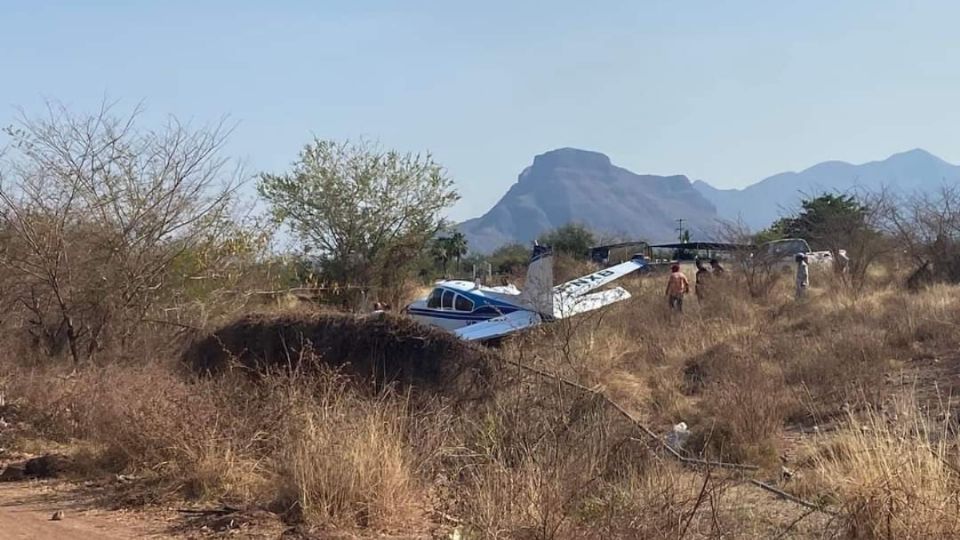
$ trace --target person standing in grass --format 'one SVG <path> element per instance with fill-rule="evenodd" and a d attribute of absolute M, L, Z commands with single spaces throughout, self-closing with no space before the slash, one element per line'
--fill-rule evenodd
<path fill-rule="evenodd" d="M 695 277 L 695 292 L 698 302 L 702 302 L 707 281 L 710 277 L 710 272 L 704 265 L 702 259 L 696 258 L 695 263 L 697 270 Z"/>
<path fill-rule="evenodd" d="M 666 294 L 668 298 L 670 308 L 682 312 L 683 297 L 689 290 L 689 283 L 687 278 L 680 270 L 680 264 L 674 264 L 671 268 L 671 273 L 668 279 Z"/>
<path fill-rule="evenodd" d="M 835 268 L 839 274 L 847 274 L 849 267 L 849 259 L 844 249 L 839 249 L 837 255 L 835 263 Z"/>
<path fill-rule="evenodd" d="M 800 253 L 796 255 L 797 266 L 796 277 L 796 299 L 801 300 L 806 296 L 806 292 L 809 287 L 809 274 L 807 260 L 807 255 Z"/>

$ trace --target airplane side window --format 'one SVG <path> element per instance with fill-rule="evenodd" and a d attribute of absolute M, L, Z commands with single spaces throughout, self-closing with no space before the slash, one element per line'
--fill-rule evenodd
<path fill-rule="evenodd" d="M 458 311 L 468 312 L 472 312 L 474 308 L 474 303 L 470 300 L 460 295 L 457 295 L 455 301 L 455 309 Z"/>
<path fill-rule="evenodd" d="M 451 291 L 447 290 L 443 292 L 441 309 L 453 309 L 453 301 L 454 293 Z"/>
<path fill-rule="evenodd" d="M 441 305 L 441 298 L 443 291 L 438 288 L 433 290 L 428 298 L 427 303 L 427 307 L 434 309 L 439 309 Z"/>

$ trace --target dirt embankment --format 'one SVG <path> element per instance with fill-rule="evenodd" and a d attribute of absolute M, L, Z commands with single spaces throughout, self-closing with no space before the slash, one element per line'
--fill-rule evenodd
<path fill-rule="evenodd" d="M 379 385 L 393 383 L 433 393 L 477 397 L 487 392 L 496 374 L 495 356 L 491 351 L 463 341 L 449 333 L 421 325 L 407 318 L 384 313 L 363 316 L 335 313 L 298 313 L 294 314 L 257 314 L 245 316 L 218 329 L 194 343 L 184 355 L 184 362 L 196 373 L 216 374 L 239 369 L 256 377 L 269 372 L 308 373 L 321 367 L 331 367 L 351 376 L 374 381 Z"/>

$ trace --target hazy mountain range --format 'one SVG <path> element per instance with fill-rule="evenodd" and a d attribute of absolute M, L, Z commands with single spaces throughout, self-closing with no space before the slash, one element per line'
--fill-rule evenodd
<path fill-rule="evenodd" d="M 893 192 L 908 193 L 919 191 L 935 191 L 945 184 L 954 184 L 960 180 L 960 166 L 953 165 L 921 149 L 914 149 L 906 152 L 895 154 L 882 161 L 875 161 L 857 165 L 841 161 L 827 161 L 797 172 L 786 172 L 771 176 L 742 189 L 717 189 L 702 181 L 694 182 L 694 187 L 715 205 L 719 217 L 732 220 L 739 218 L 747 225 L 754 229 L 765 227 L 781 216 L 795 210 L 804 196 L 818 194 L 825 191 L 854 192 L 859 190 L 871 192 L 887 189 Z"/>
<path fill-rule="evenodd" d="M 717 189 L 701 179 L 693 183 L 684 175 L 662 176 L 637 174 L 614 165 L 604 153 L 564 148 L 540 154 L 519 176 L 517 183 L 483 216 L 463 222 L 459 227 L 467 236 L 472 251 L 487 252 L 507 243 L 531 241 L 544 231 L 572 222 L 579 222 L 610 238 L 643 239 L 653 242 L 667 242 L 676 239 L 677 219 L 682 219 L 694 240 L 715 239 L 720 222 L 739 220 L 754 230 L 766 227 L 779 217 L 794 210 L 805 195 L 814 195 L 827 191 L 875 190 L 886 188 L 895 192 L 932 191 L 960 181 L 960 166 L 953 165 L 923 150 L 917 149 L 893 155 L 886 159 L 857 165 L 839 161 L 824 162 L 798 172 L 785 172 L 761 180 L 742 189 Z"/>

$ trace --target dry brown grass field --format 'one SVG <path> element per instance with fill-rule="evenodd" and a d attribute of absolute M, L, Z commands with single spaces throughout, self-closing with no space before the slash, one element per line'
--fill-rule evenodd
<path fill-rule="evenodd" d="M 199 373 L 181 361 L 198 336 L 161 326 L 136 336 L 137 353 L 113 360 L 103 355 L 83 367 L 43 357 L 10 332 L 0 363 L 5 427 L 0 435 L 7 456 L 55 451 L 70 456 L 69 479 L 100 480 L 106 502 L 125 507 L 229 507 L 267 512 L 304 537 L 491 538 L 943 538 L 960 536 L 960 472 L 954 392 L 960 378 L 960 287 L 939 285 L 913 294 L 901 289 L 902 277 L 881 268 L 861 293 L 853 295 L 828 275 L 814 275 L 812 295 L 797 303 L 785 278 L 764 298 L 751 298 L 735 272 L 713 282 L 702 304 L 689 296 L 682 316 L 669 311 L 662 296 L 663 280 L 655 275 L 623 280 L 634 297 L 604 311 L 555 323 L 509 339 L 492 351 L 446 341 L 444 336 L 396 336 L 405 323 L 365 316 L 320 330 L 305 306 L 266 308 L 255 337 L 225 351 L 215 373 Z M 709 464 L 680 462 L 663 445 L 677 423 L 686 422 L 690 432 L 678 453 Z M 274 350 L 270 362 L 248 362 L 259 343 Z M 212 320 L 207 332 L 245 313 L 236 312 Z M 757 466 L 750 469 L 718 467 L 713 462 Z M 791 496 L 762 488 L 754 480 Z"/>

